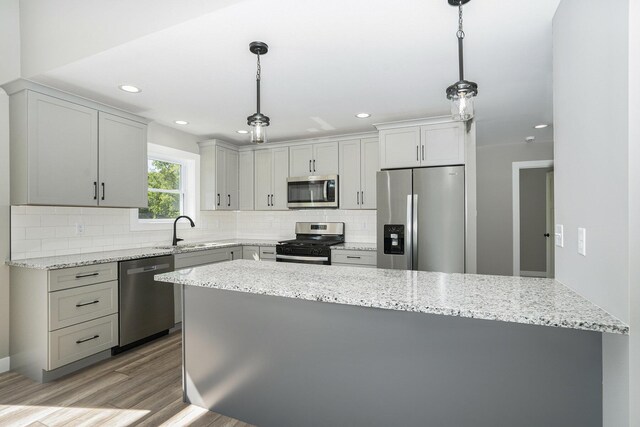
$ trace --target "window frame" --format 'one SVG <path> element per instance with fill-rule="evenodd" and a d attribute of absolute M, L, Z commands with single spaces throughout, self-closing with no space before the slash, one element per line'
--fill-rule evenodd
<path fill-rule="evenodd" d="M 180 182 L 181 206 L 181 215 L 186 215 L 192 218 L 199 229 L 199 218 L 200 203 L 199 199 L 200 189 L 200 158 L 199 154 L 190 152 L 152 143 L 148 143 L 147 162 L 147 169 L 149 160 L 156 160 L 179 164 L 181 165 L 181 178 Z M 139 219 L 139 209 L 130 209 L 130 231 L 161 230 L 167 230 L 172 228 L 174 219 L 170 218 L 164 219 Z M 177 228 L 187 228 L 186 224 L 179 222 Z M 171 192 L 171 190 L 154 189 L 160 192 Z"/>
<path fill-rule="evenodd" d="M 170 194 L 178 194 L 180 197 L 179 215 L 185 215 L 185 200 L 186 196 L 185 181 L 185 172 L 188 170 L 183 159 L 170 159 L 165 156 L 159 156 L 157 155 L 153 156 L 149 154 L 147 157 L 148 162 L 153 160 L 168 163 L 180 165 L 180 177 L 179 188 L 175 190 L 167 190 L 148 187 L 147 192 L 154 192 Z M 171 218 L 139 218 L 139 208 L 138 211 L 138 221 L 148 223 L 172 222 L 175 220 Z M 147 170 L 148 172 L 148 165 Z"/>

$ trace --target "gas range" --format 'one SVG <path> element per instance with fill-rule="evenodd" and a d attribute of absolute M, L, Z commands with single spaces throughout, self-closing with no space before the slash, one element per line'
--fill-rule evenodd
<path fill-rule="evenodd" d="M 295 230 L 296 232 L 296 239 L 279 242 L 276 248 L 276 261 L 281 262 L 288 262 L 331 265 L 331 246 L 344 242 L 344 223 L 334 222 L 317 223 L 305 222 L 297 222 Z"/>

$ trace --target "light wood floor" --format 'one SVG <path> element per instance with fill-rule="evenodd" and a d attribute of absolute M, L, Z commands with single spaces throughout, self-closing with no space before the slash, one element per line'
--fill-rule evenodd
<path fill-rule="evenodd" d="M 101 425 L 116 426 L 181 426 L 244 427 L 248 424 L 182 402 L 181 377 L 181 333 L 177 332 L 56 381 L 45 384 L 39 384 L 16 373 L 8 372 L 0 375 L 0 426 L 97 426 Z"/>

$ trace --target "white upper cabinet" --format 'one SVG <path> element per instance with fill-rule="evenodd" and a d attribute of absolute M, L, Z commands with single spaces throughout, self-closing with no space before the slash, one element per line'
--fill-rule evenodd
<path fill-rule="evenodd" d="M 68 94 L 50 95 L 58 92 L 48 88 L 42 88 L 45 94 L 28 89 L 20 88 L 15 91 L 10 90 L 11 129 L 11 203 L 15 205 L 37 205 L 147 207 L 146 125 L 143 119 L 136 121 L 124 116 L 136 117 L 123 112 L 121 116 L 100 110 L 119 111 Z"/>
<path fill-rule="evenodd" d="M 339 166 L 338 157 L 338 142 L 326 142 L 324 143 L 319 143 L 291 146 L 290 149 L 289 176 L 294 177 L 320 175 L 334 175 L 338 173 Z"/>
<path fill-rule="evenodd" d="M 254 151 L 243 151 L 239 153 L 239 204 L 238 208 L 245 211 L 254 210 Z"/>
<path fill-rule="evenodd" d="M 287 210 L 287 182 L 289 166 L 289 147 L 283 147 L 281 148 L 262 149 L 255 151 L 255 172 L 254 176 L 255 200 L 255 210 Z"/>
<path fill-rule="evenodd" d="M 201 210 L 237 210 L 239 205 L 239 154 L 237 150 L 220 144 L 220 141 L 215 140 L 199 142 L 201 161 L 201 185 L 200 183 L 201 195 L 200 206 Z"/>
<path fill-rule="evenodd" d="M 147 207 L 148 191 L 147 166 L 147 126 L 131 120 L 106 113 L 99 112 L 99 176 L 100 180 L 99 195 L 99 205 L 110 207 L 134 207 L 143 208 Z"/>
<path fill-rule="evenodd" d="M 339 144 L 339 151 L 340 165 L 339 172 L 340 194 L 340 209 L 376 209 L 376 174 L 379 169 L 378 150 L 378 138 L 368 138 L 360 140 L 342 141 Z"/>
<path fill-rule="evenodd" d="M 380 130 L 380 165 L 382 169 L 404 168 L 428 166 L 456 165 L 465 163 L 464 122 L 446 122 L 441 123 L 395 128 L 387 128 Z"/>

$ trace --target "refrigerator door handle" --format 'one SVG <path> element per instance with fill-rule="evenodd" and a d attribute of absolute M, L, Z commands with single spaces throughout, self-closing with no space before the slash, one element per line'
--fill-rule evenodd
<path fill-rule="evenodd" d="M 419 250 L 418 227 L 418 194 L 413 194 L 412 207 L 412 228 L 411 226 L 412 235 L 411 239 L 412 243 L 412 249 L 411 253 L 413 270 L 419 270 L 419 264 L 418 259 Z"/>
<path fill-rule="evenodd" d="M 412 226 L 413 228 L 412 215 L 412 202 L 413 197 L 410 193 L 407 196 L 407 208 L 406 210 L 407 214 L 405 236 L 405 244 L 407 256 L 407 270 L 412 270 L 413 252 L 413 233 Z"/>

